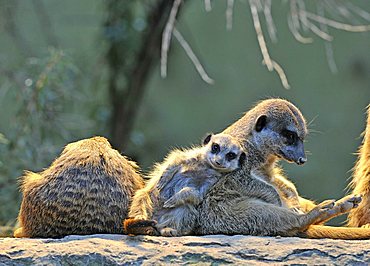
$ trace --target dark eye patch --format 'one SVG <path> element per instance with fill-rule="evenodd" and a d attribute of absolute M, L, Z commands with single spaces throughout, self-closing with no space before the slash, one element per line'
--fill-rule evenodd
<path fill-rule="evenodd" d="M 292 145 L 296 143 L 298 139 L 298 137 L 297 133 L 286 129 L 284 129 L 281 133 L 284 138 L 285 138 L 288 145 Z"/>
<path fill-rule="evenodd" d="M 221 152 L 220 151 L 220 147 L 217 143 L 213 143 L 211 148 L 211 152 L 214 154 Z"/>
<path fill-rule="evenodd" d="M 230 152 L 225 155 L 225 156 L 228 161 L 230 161 L 234 160 L 237 156 L 234 152 Z"/>

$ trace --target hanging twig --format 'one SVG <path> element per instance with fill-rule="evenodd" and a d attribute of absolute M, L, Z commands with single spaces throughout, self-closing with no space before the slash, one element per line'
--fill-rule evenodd
<path fill-rule="evenodd" d="M 299 13 L 306 16 L 306 17 L 319 23 L 325 24 L 333 28 L 335 28 L 341 30 L 352 32 L 362 32 L 369 31 L 370 29 L 370 25 L 352 25 L 343 23 L 326 18 L 307 11 L 302 11 Z"/>
<path fill-rule="evenodd" d="M 370 22 L 370 13 L 369 13 L 362 9 L 352 4 L 351 2 L 345 1 L 345 4 L 347 8 L 348 8 L 364 19 Z"/>
<path fill-rule="evenodd" d="M 234 0 L 227 0 L 226 18 L 226 28 L 227 30 L 231 30 L 232 29 L 233 19 L 233 12 L 234 4 Z"/>
<path fill-rule="evenodd" d="M 211 1 L 212 0 L 204 0 L 205 8 L 206 11 L 209 12 L 212 10 Z"/>
<path fill-rule="evenodd" d="M 298 41 L 305 44 L 310 43 L 313 41 L 312 38 L 303 37 L 300 33 L 299 31 L 300 27 L 300 19 L 298 13 L 297 3 L 295 0 L 291 0 L 290 3 L 290 13 L 288 16 L 288 25 L 290 29 L 290 30 L 297 41 Z"/>
<path fill-rule="evenodd" d="M 329 67 L 332 73 L 337 73 L 338 69 L 334 58 L 332 42 L 328 41 L 325 41 L 324 43 L 326 56 Z M 324 8 L 322 3 L 318 3 L 317 6 L 317 11 L 320 16 L 324 17 L 325 15 L 325 13 Z M 327 33 L 328 32 L 328 28 L 327 25 L 323 24 L 320 24 L 320 27 L 322 31 Z"/>
<path fill-rule="evenodd" d="M 271 71 L 275 70 L 279 76 L 280 79 L 285 89 L 291 88 L 290 87 L 286 77 L 285 73 L 281 66 L 270 58 L 270 57 L 262 31 L 256 4 L 253 0 L 249 0 L 252 16 L 254 26 L 260 48 L 263 58 L 263 63 L 265 64 L 269 71 Z"/>
<path fill-rule="evenodd" d="M 301 20 L 302 24 L 303 24 L 315 34 L 326 41 L 332 41 L 333 39 L 333 37 L 328 34 L 327 33 L 323 31 L 314 24 L 307 20 Z"/>
<path fill-rule="evenodd" d="M 188 56 L 191 60 L 199 74 L 203 80 L 204 81 L 209 84 L 213 84 L 214 82 L 214 80 L 208 76 L 208 75 L 204 69 L 200 62 L 193 51 L 190 46 L 187 42 L 183 37 L 179 31 L 175 28 L 173 30 L 173 34 L 185 51 Z"/>
<path fill-rule="evenodd" d="M 264 14 L 266 20 L 268 32 L 270 37 L 273 42 L 277 42 L 276 29 L 272 16 L 271 11 L 271 7 L 272 3 L 271 0 L 265 0 L 265 3 L 263 8 Z"/>
<path fill-rule="evenodd" d="M 298 12 L 298 16 L 300 21 L 304 21 L 305 23 L 306 24 L 301 24 L 302 28 L 305 32 L 307 32 L 310 30 L 304 25 L 307 24 L 308 20 L 304 12 L 300 13 L 301 12 Z M 306 9 L 305 4 L 303 0 L 297 0 L 297 2 L 298 10 L 305 11 Z M 292 1 L 294 0 L 289 0 Z"/>
<path fill-rule="evenodd" d="M 175 0 L 173 3 L 169 17 L 162 35 L 161 57 L 161 75 L 164 79 L 167 75 L 167 64 L 168 52 L 171 40 L 177 13 L 178 13 L 179 7 L 181 3 L 181 0 Z"/>

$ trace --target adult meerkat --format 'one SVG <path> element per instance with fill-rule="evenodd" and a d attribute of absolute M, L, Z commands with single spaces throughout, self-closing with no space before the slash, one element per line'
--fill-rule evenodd
<path fill-rule="evenodd" d="M 359 226 L 369 227 L 370 221 L 370 104 L 367 111 L 367 123 L 366 128 L 364 132 L 363 144 L 359 149 L 359 156 L 356 164 L 354 168 L 353 179 L 350 185 L 353 189 L 353 192 L 363 195 L 363 200 L 357 209 L 353 210 L 349 213 L 348 220 L 347 222 L 348 226 L 361 227 Z"/>
<path fill-rule="evenodd" d="M 322 212 L 322 205 L 316 206 L 303 198 L 303 204 L 307 204 L 308 213 L 302 214 L 297 213 L 285 207 L 281 207 L 264 201 L 248 194 L 251 189 L 251 180 L 264 180 L 270 184 L 278 170 L 275 166 L 277 160 L 282 159 L 302 165 L 306 160 L 303 141 L 307 133 L 306 124 L 301 112 L 294 105 L 287 101 L 279 99 L 269 99 L 258 104 L 223 132 L 237 138 L 248 152 L 247 160 L 243 167 L 239 170 L 222 177 L 220 181 L 213 186 L 199 206 L 199 227 L 196 233 L 203 234 L 241 234 L 262 235 L 303 236 L 313 238 L 330 238 L 357 239 L 370 238 L 370 230 L 355 228 L 339 228 L 314 225 L 310 224 L 323 222 L 333 217 L 347 212 L 356 207 L 361 200 L 359 196 L 348 196 L 336 202 L 334 206 Z M 322 213 L 313 218 L 309 214 L 318 211 Z M 257 176 L 261 171 L 267 176 Z M 253 162 L 258 158 L 258 163 Z"/>
<path fill-rule="evenodd" d="M 21 227 L 15 231 L 14 237 L 62 237 L 69 234 L 122 233 L 122 220 L 126 218 L 130 203 L 135 191 L 143 187 L 144 183 L 138 172 L 138 168 L 135 163 L 130 161 L 112 148 L 108 141 L 102 137 L 93 137 L 93 138 L 81 140 L 67 145 L 59 157 L 45 170 L 39 173 L 26 172 L 22 180 L 21 190 L 23 194 L 23 198 L 18 218 Z"/>
<path fill-rule="evenodd" d="M 277 165 L 278 159 L 284 159 L 290 162 L 294 162 L 299 165 L 303 165 L 307 161 L 304 150 L 303 140 L 307 133 L 306 123 L 304 118 L 300 111 L 292 104 L 286 100 L 278 99 L 263 100 L 248 112 L 240 119 L 225 129 L 223 132 L 231 135 L 239 139 L 242 144 L 247 145 L 251 140 L 253 133 L 253 129 L 257 132 L 261 131 L 266 122 L 267 116 L 261 114 L 269 112 L 270 116 L 276 120 L 275 123 L 284 122 L 289 125 L 285 127 L 280 125 L 271 123 L 270 127 L 276 127 L 276 132 L 270 136 L 265 136 L 264 143 L 258 143 L 257 147 L 266 158 L 263 163 L 257 165 L 251 169 L 251 174 L 255 177 L 267 182 L 277 188 L 284 206 L 293 209 L 306 212 L 314 208 L 316 204 L 309 200 L 300 197 L 294 184 L 283 175 L 283 170 Z M 281 140 L 285 143 L 275 143 L 277 134 L 281 135 Z M 282 144 L 287 147 L 287 151 L 278 150 Z M 284 112 L 288 112 L 288 116 L 284 117 Z M 262 140 L 254 139 L 256 143 Z M 258 124 L 255 124 L 259 118 Z M 270 154 L 265 154 L 269 152 L 273 152 Z"/>
<path fill-rule="evenodd" d="M 188 235 L 192 233 L 195 226 L 195 222 L 198 216 L 196 208 L 210 188 L 213 185 L 226 173 L 236 170 L 242 165 L 246 155 L 237 141 L 229 135 L 223 134 L 210 135 L 206 137 L 203 142 L 203 146 L 193 148 L 185 150 L 172 150 L 163 162 L 155 165 L 154 170 L 149 174 L 150 180 L 146 186 L 135 194 L 129 215 L 132 219 L 126 221 L 125 226 L 128 233 L 132 232 L 132 228 L 139 227 L 144 224 L 143 220 L 147 220 L 152 219 L 157 221 L 156 228 L 162 236 L 173 236 Z M 267 201 L 279 204 L 281 200 L 277 197 L 264 198 Z M 136 234 L 141 230 L 134 229 Z M 146 228 L 142 233 L 147 233 Z"/>

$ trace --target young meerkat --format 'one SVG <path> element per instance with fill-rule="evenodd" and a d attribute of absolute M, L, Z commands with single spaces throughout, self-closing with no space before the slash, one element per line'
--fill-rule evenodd
<path fill-rule="evenodd" d="M 162 236 L 178 236 L 192 234 L 198 214 L 196 207 L 201 202 L 211 186 L 212 186 L 226 173 L 232 172 L 240 167 L 245 158 L 245 154 L 240 145 L 235 139 L 228 135 L 224 134 L 210 134 L 204 140 L 202 146 L 197 147 L 185 150 L 172 150 L 163 162 L 155 165 L 154 170 L 149 174 L 150 180 L 146 187 L 138 191 L 134 197 L 129 216 L 137 220 L 143 220 L 152 219 L 157 221 L 156 228 Z M 147 203 L 151 204 L 142 204 L 143 202 Z M 144 196 L 146 200 L 142 200 Z"/>
<path fill-rule="evenodd" d="M 39 173 L 26 172 L 22 180 L 21 190 L 23 194 L 22 202 L 18 218 L 21 227 L 15 231 L 14 237 L 51 237 L 56 238 L 71 234 L 123 233 L 122 220 L 126 218 L 131 200 L 135 191 L 143 187 L 144 183 L 138 171 L 137 165 L 121 155 L 118 151 L 114 150 L 106 139 L 102 137 L 94 137 L 68 144 L 58 158 L 52 163 L 50 167 Z"/>
<path fill-rule="evenodd" d="M 314 225 L 348 212 L 357 206 L 361 200 L 360 196 L 347 196 L 333 203 L 329 201 L 318 205 L 299 197 L 300 206 L 306 212 L 302 214 L 281 206 L 267 202 L 258 197 L 258 193 L 263 194 L 268 193 L 262 189 L 255 187 L 255 180 L 262 180 L 274 186 L 277 190 L 282 189 L 272 182 L 275 174 L 279 174 L 284 179 L 274 164 L 280 159 L 303 164 L 306 160 L 303 141 L 307 133 L 305 121 L 299 109 L 286 100 L 276 99 L 270 99 L 261 102 L 249 111 L 239 120 L 226 129 L 223 133 L 229 134 L 239 140 L 244 149 L 248 151 L 245 163 L 242 168 L 226 175 L 210 189 L 205 198 L 199 205 L 198 227 L 195 233 L 202 234 L 237 234 L 299 236 L 313 238 L 370 239 L 370 230 L 361 228 L 342 228 Z M 262 172 L 266 176 L 257 176 Z M 256 195 L 250 194 L 251 189 Z"/>
<path fill-rule="evenodd" d="M 349 214 L 347 224 L 348 226 L 361 227 L 370 227 L 370 104 L 367 108 L 367 123 L 366 128 L 363 134 L 364 134 L 363 142 L 358 152 L 359 156 L 356 164 L 354 168 L 353 179 L 350 185 L 353 189 L 353 193 L 359 194 L 363 195 L 363 200 L 357 209 L 352 210 Z"/>

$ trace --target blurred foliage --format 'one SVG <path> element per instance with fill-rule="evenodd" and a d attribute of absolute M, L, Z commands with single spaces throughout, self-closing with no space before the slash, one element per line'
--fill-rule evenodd
<path fill-rule="evenodd" d="M 9 124 L 0 135 L 0 207 L 0 223 L 9 222 L 9 217 L 15 217 L 20 198 L 15 177 L 20 176 L 25 166 L 37 171 L 48 165 L 66 143 L 82 133 L 84 129 L 91 127 L 91 120 L 85 116 L 71 115 L 77 104 L 86 104 L 84 95 L 75 88 L 75 80 L 79 73 L 72 60 L 62 51 L 51 48 L 47 56 L 39 58 L 29 58 L 25 66 L 21 69 L 17 69 L 16 75 L 3 80 L 1 88 L 1 104 L 11 103 L 8 120 Z"/>

